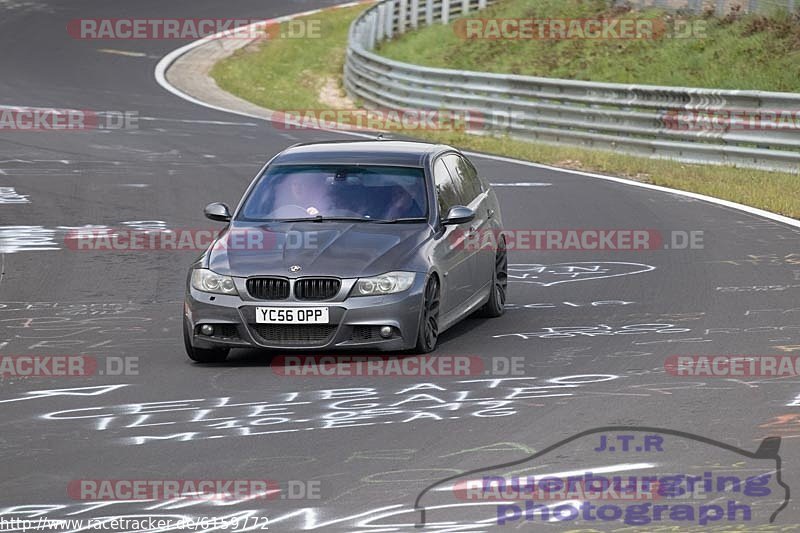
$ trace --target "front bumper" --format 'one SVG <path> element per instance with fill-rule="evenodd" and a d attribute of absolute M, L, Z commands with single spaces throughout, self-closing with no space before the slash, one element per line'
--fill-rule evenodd
<path fill-rule="evenodd" d="M 184 308 L 184 320 L 193 346 L 200 349 L 225 348 L 264 348 L 286 350 L 302 350 L 369 349 L 384 351 L 399 351 L 413 348 L 417 341 L 420 313 L 424 296 L 425 274 L 418 273 L 411 288 L 401 293 L 381 296 L 345 297 L 322 301 L 299 301 L 293 298 L 285 300 L 254 300 L 248 295 L 244 279 L 235 279 L 240 296 L 223 295 L 200 292 L 188 285 Z M 329 325 L 276 325 L 256 324 L 256 307 L 314 307 L 319 306 L 329 308 Z M 383 325 L 393 327 L 393 336 L 387 339 L 380 336 L 378 332 Z M 198 330 L 204 324 L 214 325 L 215 333 L 210 336 L 201 334 Z M 350 284 L 343 280 L 344 290 L 348 292 Z"/>

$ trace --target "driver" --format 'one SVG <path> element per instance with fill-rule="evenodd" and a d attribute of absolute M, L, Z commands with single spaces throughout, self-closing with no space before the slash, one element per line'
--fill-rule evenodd
<path fill-rule="evenodd" d="M 287 177 L 288 185 L 285 181 L 281 194 L 278 199 L 281 206 L 288 206 L 293 205 L 301 208 L 309 215 L 314 216 L 319 215 L 326 202 L 325 186 L 319 178 L 320 177 L 306 174 L 300 174 Z"/>

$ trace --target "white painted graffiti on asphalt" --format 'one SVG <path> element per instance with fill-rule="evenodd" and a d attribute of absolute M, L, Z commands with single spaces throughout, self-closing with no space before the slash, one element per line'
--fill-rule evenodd
<path fill-rule="evenodd" d="M 98 396 L 128 386 L 127 384 L 81 387 L 76 388 L 58 389 L 29 391 L 18 397 L 0 400 L 0 403 L 9 403 L 46 398 L 62 397 L 66 396 L 75 397 L 79 397 Z"/>
<path fill-rule="evenodd" d="M 41 226 L 0 226 L 0 253 L 13 253 L 23 251 L 37 251 L 58 250 L 61 248 L 59 244 L 56 240 L 56 230 L 52 229 L 48 229 Z"/>
<path fill-rule="evenodd" d="M 589 374 L 544 378 L 531 377 L 467 379 L 443 383 L 415 383 L 398 385 L 395 389 L 364 387 L 278 393 L 266 399 L 261 395 L 250 401 L 228 397 L 197 398 L 64 409 L 41 415 L 44 420 L 74 423 L 81 421 L 123 443 L 139 445 L 156 442 L 183 442 L 230 437 L 259 436 L 314 430 L 361 427 L 385 424 L 451 420 L 467 417 L 486 418 L 513 416 L 519 413 L 517 408 L 539 399 L 577 397 L 584 388 L 619 379 L 617 374 Z"/>
<path fill-rule="evenodd" d="M 103 225 L 59 226 L 49 228 L 39 225 L 22 225 L 18 226 L 0 226 L 0 253 L 13 253 L 27 251 L 49 251 L 62 249 L 65 238 L 67 234 L 76 239 L 82 236 L 90 237 L 96 236 L 98 231 L 108 231 L 109 238 L 116 234 L 111 226 Z M 166 229 L 166 222 L 158 220 L 150 220 L 148 221 L 129 221 L 123 222 L 119 225 L 142 231 L 162 231 Z"/>
<path fill-rule="evenodd" d="M 792 253 L 781 255 L 774 253 L 763 255 L 748 254 L 746 258 L 739 258 L 724 260 L 707 261 L 707 263 L 718 263 L 736 266 L 748 265 L 752 266 L 773 265 L 800 265 L 800 253 Z"/>
<path fill-rule="evenodd" d="M 590 337 L 632 335 L 688 333 L 692 328 L 678 327 L 670 323 L 638 323 L 619 326 L 604 324 L 592 326 L 566 326 L 546 327 L 530 332 L 512 333 L 493 335 L 492 338 L 516 337 L 524 340 L 535 339 Z M 793 340 L 800 330 L 800 325 L 774 325 L 772 326 L 732 327 L 706 328 L 702 331 L 703 338 L 680 339 L 681 342 L 707 342 L 706 337 L 724 334 L 755 334 L 790 335 L 769 340 L 776 341 Z M 668 339 L 651 341 L 652 344 L 674 342 Z M 634 344 L 649 344 L 645 342 L 637 342 Z"/>
<path fill-rule="evenodd" d="M 14 187 L 0 187 L 0 205 L 5 204 L 25 204 L 30 203 L 29 196 L 25 195 L 18 194 Z"/>
<path fill-rule="evenodd" d="M 0 318 L 3 312 L 13 312 L 28 311 L 33 312 L 44 311 L 51 312 L 56 316 L 98 316 L 117 315 L 132 312 L 141 311 L 144 306 L 131 302 L 59 302 L 47 301 L 19 302 L 5 301 L 0 303 Z M 36 320 L 25 318 L 31 322 Z"/>
<path fill-rule="evenodd" d="M 800 284 L 790 284 L 788 285 L 771 285 L 749 286 L 740 286 L 718 287 L 716 289 L 717 291 L 729 293 L 736 292 L 780 292 L 792 289 L 800 288 Z"/>
<path fill-rule="evenodd" d="M 655 270 L 654 266 L 639 263 L 621 262 L 572 262 L 568 263 L 559 263 L 547 265 L 543 264 L 510 264 L 508 268 L 508 277 L 510 282 L 527 283 L 537 284 L 545 287 L 563 283 L 610 278 L 637 274 Z"/>
<path fill-rule="evenodd" d="M 62 304 L 58 302 L 0 302 L 0 350 L 31 351 L 54 350 L 75 353 L 82 352 L 113 351 L 119 354 L 133 352 L 174 340 L 170 335 L 170 327 L 179 328 L 180 317 L 169 317 L 158 322 L 149 316 L 138 316 L 145 306 L 126 303 L 114 303 L 102 304 L 88 303 Z M 43 311 L 47 316 L 35 316 Z"/>
<path fill-rule="evenodd" d="M 616 306 L 622 306 L 634 304 L 637 302 L 620 300 L 599 300 L 601 301 L 581 302 L 572 302 L 568 301 L 558 302 L 549 302 L 522 304 L 512 303 L 505 303 L 505 310 L 535 309 L 550 309 L 564 307 L 576 308 L 587 307 Z"/>
<path fill-rule="evenodd" d="M 531 332 L 493 335 L 492 338 L 516 337 L 525 340 L 539 338 L 543 339 L 587 337 L 629 335 L 682 333 L 689 332 L 691 328 L 682 328 L 666 323 L 650 323 L 648 324 L 632 324 L 620 326 L 612 326 L 605 324 L 601 324 L 594 326 L 567 326 L 547 327 Z"/>

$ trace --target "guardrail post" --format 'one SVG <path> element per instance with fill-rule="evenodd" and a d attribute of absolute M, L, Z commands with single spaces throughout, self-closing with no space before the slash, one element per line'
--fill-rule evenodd
<path fill-rule="evenodd" d="M 398 29 L 397 27 L 398 34 L 404 34 L 407 26 L 407 17 L 408 13 L 407 4 L 407 0 L 399 0 L 398 19 Z"/>
<path fill-rule="evenodd" d="M 478 3 L 478 9 L 481 10 L 486 8 L 487 6 L 487 0 L 479 0 Z"/>
<path fill-rule="evenodd" d="M 385 35 L 387 39 L 391 39 L 393 35 L 394 11 L 395 6 L 394 1 L 395 0 L 391 0 L 384 3 L 386 7 L 385 25 L 384 29 Z"/>
<path fill-rule="evenodd" d="M 716 3 L 716 12 L 717 16 L 724 16 L 725 6 L 726 3 L 725 0 L 717 0 Z"/>
<path fill-rule="evenodd" d="M 410 21 L 412 29 L 417 29 L 419 21 L 419 0 L 411 0 L 410 9 Z"/>
<path fill-rule="evenodd" d="M 369 25 L 365 29 L 363 24 L 359 24 L 356 28 L 352 36 L 355 40 L 361 44 L 361 46 L 368 46 L 367 40 L 370 35 L 363 30 L 369 31 Z"/>
<path fill-rule="evenodd" d="M 462 0 L 462 15 L 468 13 L 470 9 L 470 0 Z"/>
<path fill-rule="evenodd" d="M 384 37 L 385 19 L 385 10 L 386 12 L 385 4 L 379 4 L 377 10 L 376 33 L 376 42 L 382 41 Z"/>
<path fill-rule="evenodd" d="M 377 34 L 379 30 L 380 25 L 378 22 L 378 18 L 379 10 L 371 13 L 368 23 L 368 28 L 369 33 L 367 37 L 367 49 L 372 50 L 374 49 L 378 40 Z"/>
<path fill-rule="evenodd" d="M 442 0 L 442 4 L 441 23 L 444 24 L 448 24 L 449 22 L 449 16 L 450 0 Z"/>
<path fill-rule="evenodd" d="M 433 0 L 426 0 L 425 11 L 425 24 L 430 27 L 433 23 Z"/>

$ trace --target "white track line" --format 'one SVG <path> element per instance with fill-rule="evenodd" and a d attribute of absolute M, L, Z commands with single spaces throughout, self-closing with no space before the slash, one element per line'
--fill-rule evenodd
<path fill-rule="evenodd" d="M 704 195 L 602 174 L 564 169 L 547 165 L 495 155 L 464 151 L 465 154 L 476 157 L 552 171 L 610 181 L 618 183 L 691 198 L 745 212 L 752 215 L 800 228 L 800 221 L 792 218 L 734 202 Z M 171 85 L 166 78 L 167 69 L 181 56 L 197 47 L 218 38 L 224 31 L 193 42 L 174 50 L 162 58 L 156 66 L 154 73 L 156 81 L 162 88 L 183 99 L 192 103 L 219 111 L 265 120 L 264 117 L 207 103 L 191 96 Z M 338 5 L 331 8 L 317 9 L 271 19 L 270 22 L 279 23 L 325 11 L 329 9 L 337 9 L 356 6 L 365 2 L 358 1 Z M 365 138 L 374 138 L 374 135 L 342 130 L 335 130 L 320 128 L 320 130 Z M 253 25 L 264 23 L 260 22 Z"/>
<path fill-rule="evenodd" d="M 730 201 L 696 193 L 674 189 L 662 186 L 644 183 L 617 177 L 580 171 L 564 169 L 547 165 L 500 156 L 469 152 L 463 152 L 468 155 L 482 157 L 498 161 L 511 163 L 587 177 L 601 179 L 667 193 L 679 195 L 742 211 L 788 225 L 800 228 L 800 220 L 795 219 L 760 209 Z"/>
<path fill-rule="evenodd" d="M 154 73 L 156 81 L 162 88 L 185 100 L 198 105 L 216 110 L 259 119 L 267 120 L 262 116 L 210 104 L 193 97 L 170 84 L 166 78 L 166 73 L 169 68 L 179 57 L 204 44 L 220 37 L 226 32 L 222 31 L 190 43 L 175 50 L 164 56 L 156 65 Z M 316 9 L 283 16 L 276 18 L 257 22 L 241 28 L 248 30 L 254 26 L 262 25 L 266 22 L 275 23 L 282 23 L 297 18 L 311 15 L 331 9 L 338 9 L 357 6 L 366 2 L 362 1 L 354 1 L 328 8 Z M 361 134 L 353 132 L 346 132 L 347 134 L 374 139 L 375 135 Z M 264 108 L 272 114 L 276 111 Z M 338 132 L 340 130 L 324 130 Z"/>

